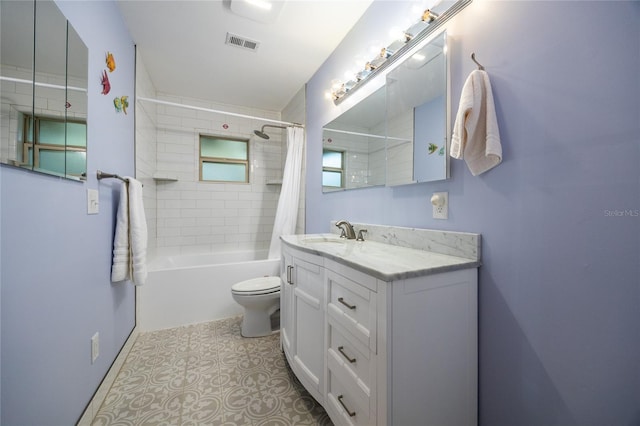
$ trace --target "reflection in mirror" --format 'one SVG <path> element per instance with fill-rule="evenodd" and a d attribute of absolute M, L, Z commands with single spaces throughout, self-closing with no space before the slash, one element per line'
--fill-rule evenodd
<path fill-rule="evenodd" d="M 87 95 L 88 73 L 88 50 L 83 42 L 71 24 L 67 23 L 68 27 L 67 36 L 67 83 L 65 112 L 66 126 L 66 164 L 65 171 L 66 177 L 78 179 L 86 178 L 87 127 Z"/>
<path fill-rule="evenodd" d="M 382 87 L 342 114 L 323 128 L 323 192 L 383 185 L 385 184 L 385 88 Z"/>
<path fill-rule="evenodd" d="M 23 145 L 23 158 L 27 159 L 33 170 L 64 176 L 65 172 L 64 150 L 65 142 L 65 110 L 66 50 L 66 19 L 52 1 L 36 2 L 36 18 L 34 68 L 35 68 L 34 101 L 33 115 L 26 118 L 25 127 L 29 129 Z"/>
<path fill-rule="evenodd" d="M 1 108 L 0 161 L 17 166 L 30 167 L 23 157 L 22 142 L 25 138 L 25 130 L 24 126 L 25 116 L 33 116 L 33 83 L 34 9 L 35 2 L 23 1 L 0 1 L 0 70 Z"/>
<path fill-rule="evenodd" d="M 387 75 L 387 131 L 388 135 L 387 154 L 387 185 L 399 185 L 417 182 L 425 182 L 441 180 L 448 178 L 448 154 L 447 150 L 448 108 L 446 34 L 443 32 L 408 57 L 397 67 Z"/>
<path fill-rule="evenodd" d="M 78 180 L 86 173 L 86 105 L 88 57 L 86 48 L 53 1 L 42 1 L 33 2 L 2 1 L 2 71 L 2 162 L 45 173 Z M 24 28 L 31 28 L 31 36 L 27 37 Z M 5 27 L 5 19 L 13 21 Z M 33 25 L 35 12 L 35 32 Z M 8 115 L 9 121 L 3 118 Z"/>

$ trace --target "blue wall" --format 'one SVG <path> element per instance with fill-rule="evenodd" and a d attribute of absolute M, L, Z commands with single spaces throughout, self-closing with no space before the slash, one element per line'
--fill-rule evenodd
<path fill-rule="evenodd" d="M 134 107 L 129 108 L 128 115 L 114 113 L 113 96 L 129 95 L 133 104 L 135 57 L 133 44 L 114 1 L 74 2 L 57 2 L 61 10 L 73 25 L 89 49 L 88 154 L 88 179 L 86 183 L 68 181 L 49 176 L 30 173 L 5 166 L 0 167 L 1 193 L 1 351 L 2 425 L 71 425 L 78 420 L 134 326 L 135 306 L 134 287 L 129 283 L 111 284 L 110 268 L 118 183 L 112 180 L 98 183 L 95 176 L 96 169 L 127 175 L 134 175 Z M 100 75 L 105 68 L 106 51 L 114 52 L 117 68 L 110 76 L 112 90 L 108 97 L 101 95 Z M 86 212 L 86 188 L 99 188 L 100 214 L 88 216 Z M 95 331 L 100 333 L 100 357 L 91 365 L 90 340 Z"/>
<path fill-rule="evenodd" d="M 306 213 L 307 232 L 327 232 L 331 219 L 475 232 L 483 234 L 483 263 L 479 277 L 479 404 L 481 425 L 629 425 L 640 423 L 640 162 L 640 2 L 504 2 L 476 0 L 446 25 L 451 38 L 452 114 L 457 111 L 459 95 L 467 75 L 475 68 L 469 57 L 474 51 L 491 76 L 504 152 L 504 163 L 483 175 L 473 178 L 463 161 L 452 160 L 450 181 L 393 188 L 374 188 L 327 194 L 321 192 L 321 127 L 340 111 L 323 96 L 333 78 L 340 78 L 354 55 L 367 46 L 372 28 L 382 31 L 395 19 L 404 17 L 403 2 L 375 1 L 354 29 L 307 85 L 308 159 Z M 449 191 L 449 221 L 431 220 L 430 195 L 435 191 Z"/>

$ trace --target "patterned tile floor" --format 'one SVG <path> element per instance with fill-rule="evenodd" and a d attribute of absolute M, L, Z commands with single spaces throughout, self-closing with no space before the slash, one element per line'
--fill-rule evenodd
<path fill-rule="evenodd" d="M 230 425 L 274 426 L 297 425 L 332 425 L 325 411 L 306 391 L 290 370 L 280 347 L 278 333 L 262 338 L 242 338 L 239 331 L 241 317 L 143 334 L 139 336 L 91 425 L 97 426 L 116 425 Z"/>

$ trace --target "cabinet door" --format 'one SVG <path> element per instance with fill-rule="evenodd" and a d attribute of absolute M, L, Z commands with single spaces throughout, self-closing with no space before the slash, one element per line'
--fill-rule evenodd
<path fill-rule="evenodd" d="M 295 329 L 294 348 L 295 355 L 292 367 L 300 380 L 311 394 L 319 401 L 323 401 L 324 385 L 324 287 L 324 270 L 321 266 L 307 262 L 298 258 L 294 257 L 293 262 L 294 266 L 293 270 L 294 282 L 293 300 Z"/>
<path fill-rule="evenodd" d="M 292 274 L 293 266 L 293 262 L 291 253 L 283 247 L 280 272 L 282 281 L 280 311 L 280 335 L 282 348 L 291 362 L 294 356 L 295 321 L 293 314 L 294 310 L 293 305 L 293 278 Z"/>

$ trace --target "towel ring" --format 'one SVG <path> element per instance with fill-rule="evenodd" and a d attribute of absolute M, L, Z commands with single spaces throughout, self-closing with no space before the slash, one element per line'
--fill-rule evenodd
<path fill-rule="evenodd" d="M 476 59 L 475 56 L 475 52 L 471 53 L 471 58 L 473 62 L 477 65 L 479 70 L 485 70 L 484 66 L 479 63 Z"/>

